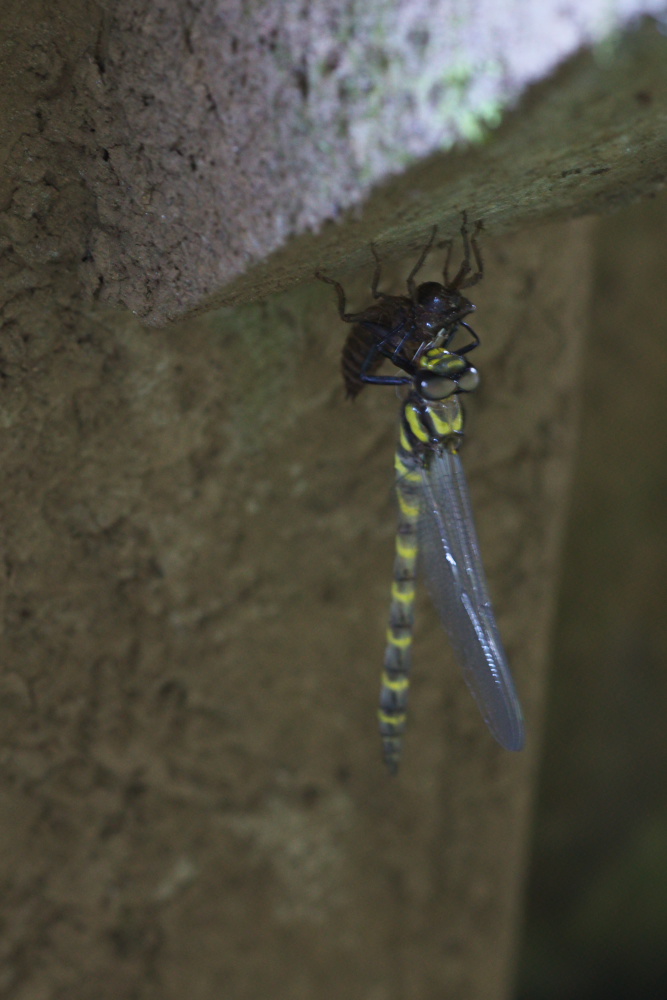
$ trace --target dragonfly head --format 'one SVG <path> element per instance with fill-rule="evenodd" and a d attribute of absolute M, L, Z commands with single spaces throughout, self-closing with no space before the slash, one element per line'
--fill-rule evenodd
<path fill-rule="evenodd" d="M 431 331 L 435 334 L 442 330 L 449 332 L 455 329 L 458 322 L 474 311 L 475 307 L 469 300 L 455 291 L 449 290 L 443 285 L 437 282 L 424 282 L 417 288 L 417 303 L 421 308 L 420 325 L 423 329 Z"/>
<path fill-rule="evenodd" d="M 457 393 L 474 391 L 479 386 L 479 373 L 468 361 L 466 357 L 438 347 L 429 349 L 420 357 L 415 378 L 415 387 L 420 396 L 429 402 L 442 400 Z"/>

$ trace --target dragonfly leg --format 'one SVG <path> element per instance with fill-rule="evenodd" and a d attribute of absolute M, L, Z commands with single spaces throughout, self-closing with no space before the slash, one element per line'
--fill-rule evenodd
<path fill-rule="evenodd" d="M 407 282 L 407 286 L 409 294 L 413 302 L 417 303 L 417 289 L 414 278 L 424 264 L 426 258 L 432 247 L 437 231 L 437 225 L 434 225 L 429 240 L 422 250 L 420 256 L 408 277 Z"/>
<path fill-rule="evenodd" d="M 319 280 L 333 286 L 337 294 L 338 310 L 339 316 L 341 320 L 347 323 L 356 323 L 361 321 L 366 314 L 366 310 L 360 313 L 348 313 L 346 310 L 346 296 L 342 285 L 337 281 L 319 272 L 315 272 L 315 277 Z"/>

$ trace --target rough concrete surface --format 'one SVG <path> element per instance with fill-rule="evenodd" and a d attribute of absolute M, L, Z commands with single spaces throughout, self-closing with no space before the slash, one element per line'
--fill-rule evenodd
<path fill-rule="evenodd" d="M 633 16 L 660 10 L 658 0 L 589 0 L 584 4 L 540 3 L 538 18 L 533 1 L 454 3 L 450 0 L 393 0 L 370 6 L 350 2 L 262 4 L 131 0 L 103 7 L 81 0 L 57 6 L 9 1 L 3 17 L 8 61 L 0 228 L 17 261 L 33 266 L 58 260 L 75 262 L 87 295 L 130 309 L 154 324 L 210 305 L 244 301 L 279 289 L 311 274 L 313 257 L 333 267 L 367 260 L 369 240 L 381 240 L 396 257 L 407 252 L 435 220 L 453 224 L 462 207 L 484 217 L 493 234 L 551 215 L 587 211 L 652 190 L 664 183 L 664 124 L 667 101 L 666 39 L 652 21 L 636 37 L 618 32 Z M 567 70 L 557 86 L 536 94 L 519 112 L 509 113 L 531 82 L 545 79 L 562 61 L 584 47 L 586 53 Z M 471 152 L 448 159 L 437 153 L 458 144 Z M 346 224 L 312 236 L 331 220 Z"/>
<path fill-rule="evenodd" d="M 398 781 L 390 781 L 380 762 L 375 717 L 395 525 L 391 486 L 396 404 L 393 391 L 366 393 L 354 407 L 345 401 L 337 370 L 340 341 L 329 288 L 319 287 L 159 333 L 79 315 L 38 327 L 5 358 L 2 522 L 5 550 L 2 716 L 4 988 L 9 997 L 274 997 L 501 997 L 505 990 L 524 859 L 530 774 L 536 761 L 546 640 L 574 426 L 577 338 L 586 318 L 587 224 L 576 223 L 486 247 L 488 278 L 478 295 L 484 386 L 471 411 L 466 457 L 492 589 L 528 717 L 529 748 L 522 756 L 505 753 L 490 739 L 446 649 L 446 641 L 425 602 L 419 609 L 419 646 L 406 761 Z M 262 328 L 278 334 L 263 352 L 255 346 Z M 365 274 L 350 289 L 352 300 L 368 294 Z M 275 372 L 269 384 L 254 377 L 259 362 Z"/>
<path fill-rule="evenodd" d="M 85 176 L 98 201 L 100 220 L 91 237 L 91 259 L 81 274 L 91 290 L 103 287 L 103 298 L 124 304 L 156 323 L 210 301 L 233 300 L 225 286 L 299 234 L 315 230 L 365 199 L 377 185 L 430 154 L 481 138 L 489 125 L 497 125 L 530 83 L 546 78 L 565 57 L 606 39 L 634 16 L 663 8 L 662 0 L 588 0 L 584 3 L 478 0 L 474 4 L 445 0 L 382 0 L 374 4 L 353 2 L 249 4 L 209 2 L 184 6 L 177 0 L 138 4 L 117 4 L 106 21 L 99 57 L 84 79 L 101 149 L 85 163 Z M 576 174 L 624 168 L 628 146 L 648 146 L 646 118 L 655 126 L 656 114 L 626 110 L 619 121 L 616 99 L 609 109 L 591 93 L 583 103 L 581 84 L 552 112 L 533 116 L 529 147 L 515 134 L 511 164 L 516 175 L 540 172 L 539 201 L 544 201 L 545 162 Z M 396 207 L 412 204 L 412 231 L 464 205 L 495 220 L 508 193 L 466 192 L 459 177 L 444 199 L 437 181 L 422 174 L 416 184 L 407 176 L 391 212 L 376 220 L 372 232 L 356 231 L 356 250 L 389 229 L 394 244 L 405 232 L 405 221 L 393 218 Z M 596 87 L 611 92 L 634 71 L 601 65 L 614 51 L 610 41 L 596 57 Z M 537 194 L 527 175 L 524 184 L 510 185 L 512 206 L 525 201 L 524 215 Z M 291 269 L 291 280 L 303 275 L 312 258 L 305 244 Z M 267 275 L 271 290 L 279 287 L 271 267 Z M 429 195 L 439 204 L 437 213 L 428 207 Z M 663 91 L 667 72 L 659 67 Z M 637 68 L 648 69 L 637 53 Z M 335 236 L 319 252 L 331 250 Z"/>
<path fill-rule="evenodd" d="M 387 148 L 349 128 L 373 107 L 346 60 L 362 61 L 371 21 L 352 5 L 285 6 L 219 7 L 212 4 L 42 4 L 28 0 L 5 11 L 0 193 L 2 553 L 0 994 L 15 1000 L 194 998 L 503 998 L 509 987 L 533 778 L 539 746 L 544 667 L 575 433 L 579 339 L 587 323 L 590 223 L 566 219 L 655 191 L 664 183 L 665 39 L 654 24 L 575 60 L 538 88 L 480 145 L 446 155 L 432 152 L 490 120 L 484 59 L 416 105 L 392 90 L 383 127 Z M 490 583 L 529 721 L 529 748 L 521 757 L 503 753 L 486 734 L 427 607 L 422 605 L 406 766 L 393 784 L 379 766 L 375 717 L 395 517 L 390 489 L 396 403 L 392 392 L 366 392 L 354 408 L 344 402 L 337 364 L 342 336 L 329 289 L 315 283 L 268 298 L 321 266 L 346 277 L 353 306 L 368 301 L 369 239 L 377 240 L 386 263 L 383 287 L 398 289 L 432 223 L 453 235 L 463 208 L 484 219 L 487 277 L 477 293 L 483 386 L 472 407 L 466 456 Z M 322 64 L 322 105 L 310 74 L 292 55 L 326 38 L 318 17 L 338 33 L 338 57 Z M 127 309 L 154 323 L 220 302 L 250 302 L 159 330 L 143 328 Z M 415 133 L 414 162 L 401 173 L 392 121 Z M 339 125 L 333 151 L 327 131 L 293 111 L 323 106 Z M 567 6 L 563 20 L 580 28 L 567 52 L 601 34 Z M 430 11 L 440 33 L 462 13 L 440 2 Z M 509 103 L 522 89 L 509 69 L 496 85 Z M 520 79 L 540 78 L 564 53 L 554 50 Z M 420 4 L 383 7 L 405 17 L 404 42 Z M 419 131 L 434 103 L 446 112 L 433 131 Z M 394 72 L 382 47 L 373 74 Z M 411 39 L 433 57 L 431 35 Z M 334 215 L 340 223 L 308 234 Z"/>

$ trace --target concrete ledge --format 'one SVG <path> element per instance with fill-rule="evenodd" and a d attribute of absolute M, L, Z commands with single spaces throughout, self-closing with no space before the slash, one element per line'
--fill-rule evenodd
<path fill-rule="evenodd" d="M 287 286 L 311 273 L 314 257 L 327 266 L 355 266 L 367 257 L 370 238 L 389 244 L 394 255 L 404 253 L 434 221 L 446 222 L 464 207 L 483 217 L 492 234 L 540 220 L 601 210 L 664 184 L 664 124 L 667 111 L 667 41 L 652 21 L 636 32 L 631 18 L 660 9 L 659 2 L 589 2 L 584 7 L 519 0 L 510 5 L 487 0 L 460 9 L 450 1 L 377 4 L 360 10 L 348 1 L 305 10 L 296 1 L 247 13 L 244 6 L 205 4 L 185 19 L 180 4 L 163 2 L 159 7 L 121 4 L 108 23 L 96 64 L 89 64 L 87 84 L 100 148 L 85 170 L 99 210 L 82 276 L 89 292 L 132 309 L 152 324 L 219 304 L 243 301 Z M 345 223 L 313 237 L 332 218 Z M 549 79 L 567 57 L 572 60 Z"/>

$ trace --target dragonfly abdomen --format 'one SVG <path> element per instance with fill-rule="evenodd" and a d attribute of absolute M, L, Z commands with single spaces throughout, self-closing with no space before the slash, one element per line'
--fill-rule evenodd
<path fill-rule="evenodd" d="M 379 720 L 384 759 L 391 773 L 397 773 L 402 753 L 407 709 L 414 623 L 414 595 L 418 548 L 418 525 L 423 503 L 423 469 L 433 448 L 462 433 L 463 414 L 457 399 L 453 398 L 444 403 L 418 405 L 410 398 L 402 409 L 398 448 L 395 455 L 396 489 L 399 512 L 389 623 L 380 698 Z"/>
<path fill-rule="evenodd" d="M 400 444 L 396 454 L 397 484 L 396 488 L 399 507 L 399 521 L 396 537 L 394 566 L 389 621 L 378 716 L 383 747 L 383 757 L 390 771 L 396 774 L 400 761 L 406 719 L 414 621 L 414 602 L 416 567 L 418 549 L 417 528 L 420 511 L 419 495 L 421 478 L 414 453 L 408 443 L 407 449 Z"/>

